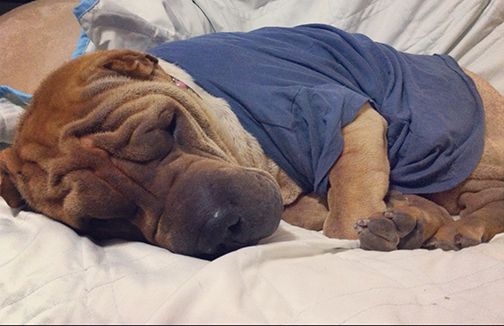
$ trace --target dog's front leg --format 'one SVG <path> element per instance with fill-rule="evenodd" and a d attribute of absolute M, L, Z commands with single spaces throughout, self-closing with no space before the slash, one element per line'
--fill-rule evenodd
<path fill-rule="evenodd" d="M 387 143 L 386 138 L 387 122 L 369 104 L 365 104 L 361 109 L 353 122 L 343 128 L 344 147 L 341 155 L 329 173 L 329 188 L 327 201 L 329 209 L 329 213 L 324 223 L 323 232 L 329 237 L 349 239 L 356 239 L 358 235 L 354 227 L 359 219 L 367 218 L 378 212 L 383 212 L 387 209 L 384 199 L 388 191 L 389 185 L 389 176 L 390 168 L 387 153 Z"/>

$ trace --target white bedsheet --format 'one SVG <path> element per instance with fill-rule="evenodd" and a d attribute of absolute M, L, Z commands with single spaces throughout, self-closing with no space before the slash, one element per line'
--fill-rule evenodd
<path fill-rule="evenodd" d="M 101 324 L 188 323 L 223 324 L 236 323 L 288 324 L 504 324 L 504 233 L 488 243 L 456 252 L 417 250 L 386 253 L 358 250 L 358 242 L 327 239 L 319 233 L 298 228 L 282 222 L 278 231 L 259 245 L 242 249 L 211 262 L 173 254 L 166 250 L 142 243 L 114 241 L 98 245 L 61 224 L 36 213 L 14 212 L 0 198 L 0 324 Z M 145 46 L 151 32 L 164 37 L 179 38 L 215 30 L 248 30 L 267 25 L 289 26 L 310 22 L 329 23 L 341 28 L 365 33 L 375 39 L 414 53 L 448 53 L 457 58 L 462 65 L 482 75 L 504 94 L 504 0 L 471 1 L 405 0 L 352 1 L 314 0 L 201 0 L 197 1 L 171 0 L 102 0 L 81 17 L 81 23 L 97 48 Z M 112 13 L 102 8 L 111 8 L 132 21 L 151 22 L 160 29 L 146 29 L 133 38 L 127 20 L 104 19 Z M 118 2 L 128 7 L 117 7 Z"/>
<path fill-rule="evenodd" d="M 0 225 L 2 230 L 0 242 L 0 322 L 4 324 L 145 324 L 217 324 L 234 323 L 289 324 L 424 323 L 457 324 L 504 324 L 504 234 L 489 243 L 455 252 L 417 250 L 386 253 L 357 250 L 357 242 L 328 239 L 319 234 L 282 223 L 279 230 L 260 245 L 239 250 L 211 262 L 173 254 L 159 248 L 142 243 L 117 241 L 104 245 L 97 245 L 57 222 L 35 213 L 20 212 L 15 218 L 4 202 L 0 200 Z"/>

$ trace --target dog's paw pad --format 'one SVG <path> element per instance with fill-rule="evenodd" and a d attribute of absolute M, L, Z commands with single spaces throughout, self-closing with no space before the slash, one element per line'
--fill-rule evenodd
<path fill-rule="evenodd" d="M 386 251 L 397 249 L 415 249 L 421 247 L 423 239 L 423 226 L 415 219 L 408 214 L 390 210 L 383 213 L 379 216 L 375 216 L 369 219 L 362 219 L 357 222 L 356 227 L 361 245 L 362 249 Z"/>
<path fill-rule="evenodd" d="M 387 217 L 391 219 L 394 223 L 396 227 L 399 237 L 403 238 L 413 232 L 417 225 L 417 221 L 408 214 L 397 212 L 390 211 L 383 214 Z"/>
<path fill-rule="evenodd" d="M 425 248 L 432 249 L 453 250 L 458 250 L 480 244 L 482 241 L 483 232 L 477 228 L 466 228 L 460 223 L 455 222 L 450 224 L 446 225 L 439 229 L 437 233 L 424 245 Z"/>
<path fill-rule="evenodd" d="M 362 249 L 384 251 L 389 251 L 397 249 L 397 245 L 399 244 L 399 237 L 396 231 L 396 229 L 392 221 L 387 218 L 374 218 L 372 219 L 362 219 L 357 222 L 356 227 L 359 235 L 360 245 Z"/>
<path fill-rule="evenodd" d="M 481 243 L 482 242 L 481 239 L 474 239 L 467 237 L 463 236 L 463 235 L 459 233 L 455 235 L 455 237 L 454 241 L 456 246 L 461 249 L 477 245 Z"/>

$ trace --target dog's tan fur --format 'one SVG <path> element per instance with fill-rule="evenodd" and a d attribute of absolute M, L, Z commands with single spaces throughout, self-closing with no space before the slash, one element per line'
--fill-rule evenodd
<path fill-rule="evenodd" d="M 170 228 L 187 228 L 182 208 L 169 206 L 172 214 L 180 218 L 167 221 L 163 220 L 163 210 L 152 198 L 179 196 L 162 189 L 164 184 L 175 184 L 175 179 L 206 171 L 223 171 L 224 175 L 240 178 L 251 173 L 262 180 L 259 187 L 266 195 L 278 188 L 285 206 L 283 218 L 291 223 L 313 229 L 322 229 L 327 236 L 352 239 L 360 238 L 362 247 L 367 249 L 388 250 L 426 246 L 447 249 L 458 249 L 489 240 L 496 234 L 504 231 L 504 132 L 500 126 L 504 125 L 504 99 L 491 85 L 471 73 L 483 100 L 487 123 L 484 154 L 478 167 L 464 183 L 449 191 L 422 197 L 389 193 L 389 168 L 385 135 L 387 127 L 386 121 L 367 104 L 362 107 L 356 119 L 343 129 L 344 147 L 342 154 L 329 173 L 330 188 L 327 199 L 304 193 L 271 159 L 265 155 L 257 141 L 243 129 L 227 103 L 210 95 L 193 82 L 190 76 L 177 67 L 131 51 L 106 51 L 83 57 L 65 65 L 42 83 L 18 128 L 13 146 L 0 154 L 0 167 L 2 171 L 1 194 L 12 207 L 19 207 L 25 200 L 30 207 L 84 232 L 89 231 L 88 218 L 106 220 L 107 224 L 93 225 L 95 235 L 143 238 L 152 243 L 184 253 L 191 252 Z M 138 113 L 131 107 L 113 119 L 94 109 L 105 101 L 120 102 L 125 95 L 109 85 L 120 83 L 123 91 L 136 80 L 146 80 L 153 91 L 167 95 L 149 104 L 162 103 L 171 109 L 161 110 L 158 117 L 143 116 L 154 125 L 166 115 L 166 129 L 175 114 L 181 118 L 182 152 L 166 154 L 175 157 L 166 168 L 188 170 L 188 174 L 161 172 L 150 161 L 164 162 L 157 153 L 145 158 L 146 146 L 129 149 L 125 142 L 135 140 L 123 127 L 129 116 Z M 86 135 L 98 123 L 99 127 L 116 124 L 121 132 Z M 170 75 L 188 84 L 193 91 L 181 90 L 170 84 Z M 69 167 L 91 169 L 84 176 L 68 177 Z M 449 214 L 460 214 L 461 220 L 453 221 Z M 152 147 L 160 146 L 154 138 Z M 60 188 L 61 179 L 67 184 Z M 146 90 L 142 96 L 151 96 Z M 257 197 L 259 203 L 265 197 Z"/>

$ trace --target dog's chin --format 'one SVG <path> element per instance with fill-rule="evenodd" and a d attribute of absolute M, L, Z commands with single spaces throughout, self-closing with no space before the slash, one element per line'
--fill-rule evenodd
<path fill-rule="evenodd" d="M 223 245 L 219 245 L 219 247 L 214 251 L 216 252 L 205 254 L 207 253 L 196 253 L 193 257 L 211 261 L 221 257 L 225 255 L 236 251 L 243 248 L 257 245 L 261 239 L 257 239 L 259 240 L 254 240 L 244 244 L 240 243 L 236 243 Z"/>
<path fill-rule="evenodd" d="M 246 242 L 242 242 L 226 241 L 213 247 L 201 247 L 191 241 L 182 243 L 179 242 L 179 245 L 170 244 L 167 249 L 173 253 L 197 258 L 207 260 L 214 260 L 230 253 L 235 252 L 241 249 L 257 245 L 261 240 L 271 235 L 276 231 L 278 224 L 276 224 L 276 227 L 273 227 L 269 230 L 263 230 L 264 234 L 256 238 L 247 240 Z"/>

